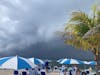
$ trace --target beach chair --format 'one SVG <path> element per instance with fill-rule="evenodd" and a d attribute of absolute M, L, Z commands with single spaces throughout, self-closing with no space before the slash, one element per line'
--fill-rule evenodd
<path fill-rule="evenodd" d="M 18 71 L 16 70 L 14 70 L 13 74 L 16 75 L 18 75 Z"/>

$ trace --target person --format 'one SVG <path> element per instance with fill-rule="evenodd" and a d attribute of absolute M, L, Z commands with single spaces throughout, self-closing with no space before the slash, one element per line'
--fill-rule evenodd
<path fill-rule="evenodd" d="M 38 75 L 38 71 L 36 67 L 33 71 L 33 75 Z"/>
<path fill-rule="evenodd" d="M 45 63 L 46 72 L 48 72 L 48 69 L 49 63 L 47 59 Z"/>
<path fill-rule="evenodd" d="M 33 70 L 31 69 L 29 69 L 29 75 L 33 75 Z"/>
<path fill-rule="evenodd" d="M 38 68 L 38 75 L 41 75 L 41 70 L 42 69 Z"/>
<path fill-rule="evenodd" d="M 29 75 L 29 69 L 27 67 L 25 72 L 23 72 L 23 75 Z M 26 73 L 25 73 L 26 72 Z"/>
<path fill-rule="evenodd" d="M 72 72 L 72 70 L 69 70 L 69 75 L 73 75 Z"/>
<path fill-rule="evenodd" d="M 88 75 L 84 72 L 83 71 L 81 75 Z"/>
<path fill-rule="evenodd" d="M 22 75 L 28 75 L 26 71 L 22 71 Z"/>
<path fill-rule="evenodd" d="M 90 66 L 88 75 L 91 75 L 92 73 L 92 66 L 91 68 Z"/>
<path fill-rule="evenodd" d="M 76 73 L 77 69 L 78 69 L 76 65 L 75 64 L 72 68 L 72 75 L 76 75 Z"/>
<path fill-rule="evenodd" d="M 41 75 L 46 75 L 45 68 L 42 68 L 41 71 Z"/>
<path fill-rule="evenodd" d="M 64 75 L 65 71 L 65 67 L 66 66 L 62 65 L 61 70 L 61 75 Z"/>
<path fill-rule="evenodd" d="M 65 67 L 64 74 L 64 75 L 68 75 L 67 67 L 66 69 Z"/>
<path fill-rule="evenodd" d="M 16 70 L 15 69 L 13 74 L 15 75 L 18 75 L 18 71 Z"/>
<path fill-rule="evenodd" d="M 78 69 L 77 68 L 76 75 L 80 75 L 81 73 L 82 72 Z"/>

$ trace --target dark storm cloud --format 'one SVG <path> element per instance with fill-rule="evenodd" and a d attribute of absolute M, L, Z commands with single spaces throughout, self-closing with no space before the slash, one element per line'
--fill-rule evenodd
<path fill-rule="evenodd" d="M 37 43 L 28 47 L 23 50 L 17 51 L 19 50 L 14 50 L 8 53 L 9 54 L 1 53 L 0 52 L 0 57 L 8 56 L 11 55 L 9 56 L 19 55 L 27 58 L 31 57 L 35 57 L 43 59 L 52 59 L 53 60 L 63 58 L 72 58 L 84 60 L 93 60 L 94 57 L 92 53 L 89 51 L 78 50 L 73 47 L 65 45 L 63 41 L 61 40 L 63 39 L 59 39 L 58 37 L 58 39 L 51 41 L 48 43 L 47 42 Z M 54 43 L 55 42 L 57 43 Z"/>
<path fill-rule="evenodd" d="M 0 49 L 1 53 L 6 54 L 6 53 L 4 52 L 8 50 L 7 54 L 16 54 L 17 50 L 21 50 L 29 49 L 30 46 L 34 46 L 31 48 L 36 48 L 34 49 L 38 50 L 38 46 L 37 48 L 38 42 L 41 49 L 46 49 L 41 47 L 41 45 L 45 43 L 47 44 L 51 44 L 50 42 L 52 41 L 54 44 L 53 48 L 49 48 L 51 47 L 49 45 L 48 48 L 45 48 L 49 51 L 50 49 L 54 50 L 58 49 L 58 50 L 62 48 L 63 46 L 59 44 L 61 41 L 58 42 L 58 46 L 57 44 L 56 46 L 57 42 L 54 41 L 58 38 L 55 37 L 58 36 L 54 33 L 57 31 L 63 30 L 63 24 L 66 23 L 67 19 L 68 19 L 71 12 L 75 10 L 82 10 L 88 12 L 90 12 L 90 8 L 93 3 L 94 5 L 95 0 L 91 1 L 92 0 L 0 0 Z M 59 45 L 59 49 L 57 48 Z M 19 52 L 18 54 L 21 52 L 19 51 L 17 52 Z M 9 51 L 12 50 L 14 51 Z M 25 50 L 27 51 L 29 50 Z"/>

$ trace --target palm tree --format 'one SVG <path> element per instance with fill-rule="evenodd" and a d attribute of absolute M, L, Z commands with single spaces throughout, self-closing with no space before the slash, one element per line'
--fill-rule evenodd
<path fill-rule="evenodd" d="M 93 15 L 89 15 L 84 12 L 80 11 L 72 12 L 72 15 L 70 19 L 66 25 L 65 26 L 65 30 L 64 34 L 65 33 L 64 35 L 65 39 L 65 43 L 66 43 L 73 46 L 78 48 L 82 48 L 84 50 L 91 50 L 94 54 L 96 58 L 97 64 L 100 65 L 99 62 L 100 56 L 99 58 L 100 50 L 100 10 L 97 9 L 96 4 L 93 9 Z"/>

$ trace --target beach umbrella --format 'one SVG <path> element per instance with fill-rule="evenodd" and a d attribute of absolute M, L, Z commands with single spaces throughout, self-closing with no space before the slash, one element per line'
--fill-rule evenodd
<path fill-rule="evenodd" d="M 86 66 L 88 63 L 88 61 L 83 61 L 83 62 Z"/>
<path fill-rule="evenodd" d="M 36 58 L 29 58 L 29 62 L 30 61 L 34 64 L 39 65 L 40 64 L 44 64 L 44 61 L 40 59 Z"/>
<path fill-rule="evenodd" d="M 68 58 L 64 59 L 58 63 L 62 64 L 84 64 L 82 61 L 74 59 L 66 59 Z"/>
<path fill-rule="evenodd" d="M 84 61 L 84 64 L 89 65 L 95 65 L 98 64 L 94 61 Z"/>
<path fill-rule="evenodd" d="M 95 65 L 98 64 L 94 61 L 91 61 L 90 60 L 89 65 Z"/>
<path fill-rule="evenodd" d="M 14 56 L 10 57 L 5 57 L 0 59 L 0 64 L 1 68 L 10 69 L 16 69 L 14 70 L 23 69 L 30 68 L 34 68 L 35 65 L 30 62 L 30 61 L 25 58 L 17 56 Z"/>
<path fill-rule="evenodd" d="M 62 59 L 57 60 L 58 64 L 60 62 L 65 58 L 60 58 Z"/>

